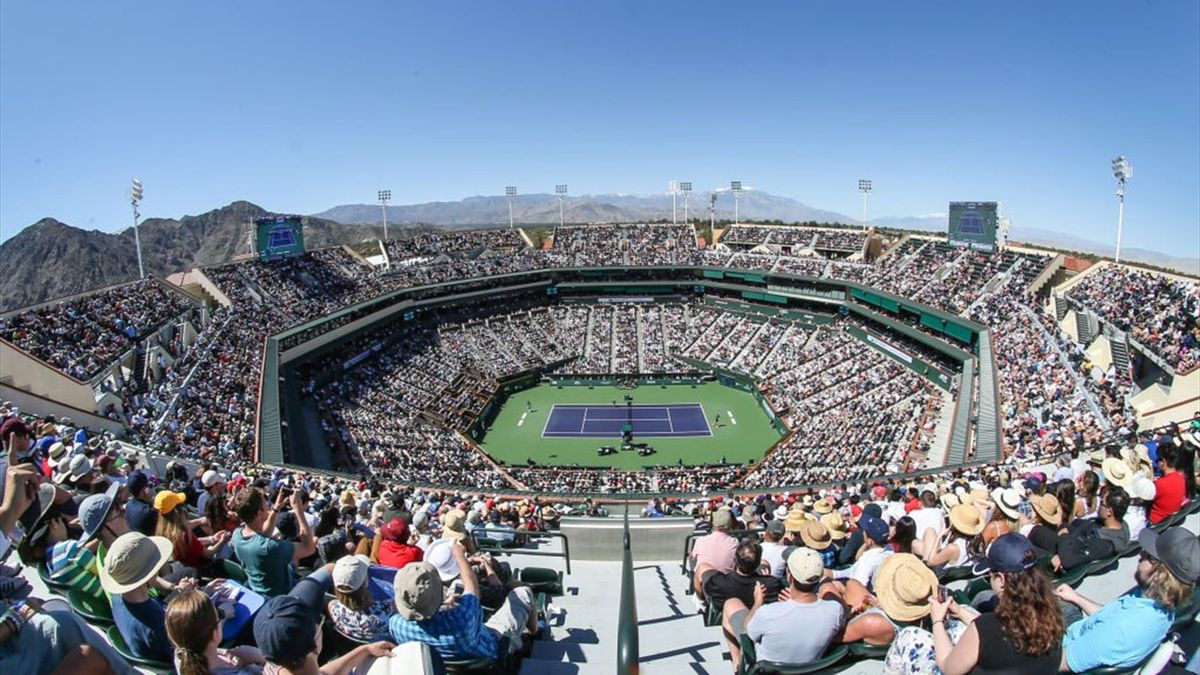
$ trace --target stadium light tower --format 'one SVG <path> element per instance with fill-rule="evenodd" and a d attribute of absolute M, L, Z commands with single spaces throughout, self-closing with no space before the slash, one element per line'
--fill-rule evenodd
<path fill-rule="evenodd" d="M 1117 181 L 1117 187 L 1116 194 L 1119 198 L 1118 229 L 1117 233 L 1115 262 L 1120 263 L 1121 246 L 1123 225 L 1123 218 L 1125 187 L 1127 180 L 1132 177 L 1132 166 L 1125 156 L 1118 156 L 1112 160 L 1113 174 Z"/>
<path fill-rule="evenodd" d="M 388 239 L 387 204 L 391 197 L 391 190 L 379 190 L 377 194 L 378 200 L 381 205 L 381 209 L 383 221 L 384 241 L 386 242 Z"/>
<path fill-rule="evenodd" d="M 710 203 L 709 207 L 710 215 L 710 231 L 715 229 L 715 210 L 718 191 L 714 189 L 710 193 Z"/>
<path fill-rule="evenodd" d="M 868 206 L 869 196 L 872 189 L 872 181 L 868 179 L 860 179 L 858 182 L 858 188 L 863 196 L 863 228 L 864 230 L 868 229 Z"/>
<path fill-rule="evenodd" d="M 558 197 L 560 204 L 560 227 L 562 227 L 564 223 L 564 200 L 568 190 L 568 186 L 565 184 L 560 184 L 555 186 L 555 192 Z"/>
<path fill-rule="evenodd" d="M 692 183 L 688 181 L 683 181 L 679 183 L 679 188 L 683 193 L 684 197 L 685 217 L 685 224 L 689 223 L 688 210 L 688 200 L 689 194 L 692 190 Z"/>
<path fill-rule="evenodd" d="M 506 186 L 505 193 L 508 204 L 510 226 L 510 230 L 514 230 L 513 211 L 513 199 L 517 194 L 517 190 L 516 186 Z"/>
<path fill-rule="evenodd" d="M 130 196 L 133 214 L 133 224 L 135 235 L 135 242 L 139 272 L 139 278 L 144 278 L 145 276 L 138 224 L 138 220 L 140 215 L 138 208 L 140 202 L 143 198 L 143 183 L 135 177 L 132 181 Z"/>
<path fill-rule="evenodd" d="M 738 210 L 740 194 L 742 190 L 742 182 L 735 180 L 730 182 L 730 190 L 733 192 L 735 204 L 734 224 L 738 224 Z"/>
<path fill-rule="evenodd" d="M 671 180 L 669 183 L 669 190 L 672 197 L 672 223 L 673 225 L 677 224 L 677 196 L 679 189 L 679 182 L 675 180 Z"/>

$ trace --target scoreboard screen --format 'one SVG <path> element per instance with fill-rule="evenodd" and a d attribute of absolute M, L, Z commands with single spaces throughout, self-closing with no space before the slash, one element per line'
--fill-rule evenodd
<path fill-rule="evenodd" d="M 305 252 L 303 233 L 303 228 L 300 216 L 267 216 L 255 219 L 257 251 L 261 259 L 269 260 L 300 255 Z"/>
<path fill-rule="evenodd" d="M 990 250 L 995 247 L 998 216 L 998 202 L 950 202 L 949 207 L 948 240 L 953 243 L 964 243 L 976 248 Z"/>

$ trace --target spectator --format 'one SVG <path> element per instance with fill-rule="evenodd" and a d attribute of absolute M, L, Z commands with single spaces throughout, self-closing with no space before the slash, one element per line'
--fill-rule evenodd
<path fill-rule="evenodd" d="M 131 652 L 139 658 L 170 662 L 172 654 L 165 624 L 165 607 L 162 601 L 149 594 L 150 584 L 169 561 L 173 545 L 163 537 L 147 537 L 139 532 L 130 532 L 118 538 L 113 544 L 100 571 L 100 577 L 104 590 L 111 594 L 113 620 Z M 180 588 L 185 590 L 194 588 L 194 580 L 186 579 L 180 582 Z"/>
<path fill-rule="evenodd" d="M 209 469 L 202 474 L 201 479 L 201 483 L 203 490 L 197 499 L 196 505 L 197 509 L 200 513 L 206 513 L 206 508 L 210 499 L 223 499 L 226 489 L 226 481 L 224 476 L 214 469 Z"/>
<path fill-rule="evenodd" d="M 385 518 L 385 523 L 378 529 L 382 538 L 378 551 L 378 560 L 381 565 L 400 569 L 412 562 L 422 562 L 424 551 L 410 542 L 411 537 L 408 522 L 398 514 L 394 513 Z"/>
<path fill-rule="evenodd" d="M 938 594 L 931 602 L 932 633 L 921 628 L 907 627 L 900 631 L 885 658 L 885 672 L 896 674 L 940 672 L 944 675 L 964 675 L 968 673 L 1019 673 L 1032 675 L 1057 672 L 1062 654 L 1063 619 L 1052 599 L 1051 584 L 1038 566 L 1036 548 L 1021 534 L 1011 533 L 999 537 L 989 548 L 986 559 L 974 567 L 977 573 L 985 574 L 1000 601 L 994 612 L 983 614 L 969 607 L 960 606 L 949 594 Z"/>
<path fill-rule="evenodd" d="M 1154 482 L 1146 476 L 1138 474 L 1131 480 L 1129 490 L 1130 498 L 1130 505 L 1126 512 L 1125 521 L 1129 528 L 1131 540 L 1137 539 L 1148 524 L 1148 512 L 1156 497 L 1156 487 Z"/>
<path fill-rule="evenodd" d="M 360 642 L 370 642 L 385 640 L 389 637 L 388 621 L 394 607 L 390 599 L 375 599 L 370 591 L 370 562 L 365 556 L 354 555 L 341 558 L 335 563 L 332 574 L 334 597 L 327 605 L 327 611 L 338 632 Z"/>
<path fill-rule="evenodd" d="M 1155 495 L 1149 514 L 1149 523 L 1155 525 L 1177 512 L 1183 504 L 1187 490 L 1184 477 L 1177 467 L 1177 460 L 1180 450 L 1172 443 L 1160 443 L 1158 447 L 1158 467 L 1163 476 L 1154 481 L 1155 489 Z"/>
<path fill-rule="evenodd" d="M 193 588 L 174 594 L 168 602 L 165 615 L 166 630 L 174 648 L 174 664 L 179 675 L 260 675 L 266 662 L 261 652 L 255 646 L 249 645 L 228 649 L 219 648 L 223 638 L 222 625 L 234 609 L 232 602 L 218 608 L 204 591 Z"/>
<path fill-rule="evenodd" d="M 769 574 L 778 578 L 783 579 L 786 572 L 786 559 L 784 554 L 788 547 L 781 542 L 787 532 L 782 520 L 775 518 L 767 523 L 764 534 L 764 541 L 762 545 L 762 559 L 764 567 L 769 569 Z"/>
<path fill-rule="evenodd" d="M 859 527 L 864 536 L 863 543 L 859 550 L 857 559 L 847 571 L 838 573 L 836 578 L 855 581 L 860 584 L 868 591 L 873 590 L 876 573 L 886 557 L 894 553 L 887 546 L 890 539 L 890 527 L 880 518 L 868 515 L 865 511 L 859 522 Z"/>
<path fill-rule="evenodd" d="M 189 520 L 183 506 L 187 497 L 182 493 L 165 490 L 159 492 L 155 498 L 155 507 L 160 515 L 156 534 L 173 542 L 173 558 L 182 565 L 194 571 L 207 570 L 218 551 L 229 541 L 230 535 L 227 530 L 218 530 L 213 536 L 199 537 L 192 530 L 198 524 Z"/>
<path fill-rule="evenodd" d="M 738 543 L 736 539 L 728 534 L 733 525 L 733 514 L 729 508 L 722 508 L 715 511 L 712 516 L 712 532 L 695 540 L 689 555 L 693 564 L 693 586 L 696 592 L 697 610 L 703 612 L 703 581 L 697 572 L 702 564 L 717 572 L 727 573 L 733 571 Z"/>
<path fill-rule="evenodd" d="M 745 634 L 756 643 L 757 659 L 783 663 L 807 663 L 820 657 L 842 629 L 844 622 L 843 606 L 834 599 L 817 597 L 825 569 L 818 553 L 808 548 L 795 548 L 788 557 L 786 567 L 787 588 L 779 592 L 779 602 L 768 602 L 768 587 L 759 581 L 754 584 L 752 602 L 749 606 L 737 597 L 728 598 L 723 608 L 723 624 L 735 671 L 739 671 L 741 653 L 738 636 Z"/>
<path fill-rule="evenodd" d="M 1156 648 L 1170 628 L 1175 610 L 1191 598 L 1200 575 L 1200 542 L 1195 535 L 1182 528 L 1171 528 L 1160 535 L 1149 529 L 1143 531 L 1138 538 L 1143 549 L 1134 574 L 1138 589 L 1103 606 L 1083 596 L 1065 583 L 1055 588 L 1058 598 L 1079 608 L 1067 606 L 1064 611 L 1068 624 L 1064 639 L 1061 669 L 1079 673 L 1103 666 L 1130 667 L 1140 662 Z"/>
<path fill-rule="evenodd" d="M 416 641 L 431 645 L 444 659 L 485 658 L 504 660 L 509 655 L 500 653 L 501 638 L 507 638 L 509 654 L 521 648 L 522 634 L 536 630 L 536 614 L 533 610 L 533 595 L 529 587 L 520 587 L 510 591 L 504 604 L 487 622 L 483 622 L 478 582 L 462 546 L 456 543 L 451 546 L 463 588 L 456 604 L 443 606 L 444 590 L 439 572 L 431 563 L 415 561 L 398 571 L 394 582 L 397 613 L 390 618 L 389 626 L 391 635 L 397 643 Z"/>
<path fill-rule="evenodd" d="M 293 566 L 296 562 L 312 555 L 317 549 L 311 526 L 306 518 L 300 491 L 292 491 L 290 498 L 291 510 L 295 515 L 299 530 L 299 542 L 295 543 L 273 536 L 275 519 L 285 503 L 286 491 L 280 489 L 273 507 L 269 506 L 263 493 L 258 487 L 248 487 L 235 494 L 232 506 L 244 523 L 232 536 L 232 546 L 246 572 L 251 589 L 268 596 L 282 595 L 290 590 L 295 582 Z"/>
<path fill-rule="evenodd" d="M 932 539 L 930 531 L 926 531 L 925 539 L 918 544 L 914 544 L 914 551 L 920 553 L 930 567 L 959 567 L 967 564 L 972 554 L 980 546 L 979 536 L 985 526 L 980 511 L 973 504 L 961 504 L 949 510 L 950 529 L 939 539 Z"/>
<path fill-rule="evenodd" d="M 746 607 L 755 603 L 755 589 L 757 584 L 762 584 L 765 588 L 766 602 L 774 602 L 783 587 L 780 579 L 769 574 L 762 574 L 762 549 L 760 544 L 753 540 L 744 540 L 737 546 L 735 560 L 735 569 L 731 572 L 721 572 L 712 568 L 706 563 L 700 563 L 695 573 L 700 578 L 705 597 L 719 608 L 730 598 L 739 598 Z"/>
<path fill-rule="evenodd" d="M 1068 534 L 1060 536 L 1052 562 L 1056 570 L 1069 571 L 1083 564 L 1108 557 L 1124 550 L 1129 543 L 1129 529 L 1123 518 L 1129 506 L 1128 493 L 1120 486 L 1112 485 L 1106 488 L 1098 520 L 1078 519 L 1070 525 Z"/>
<path fill-rule="evenodd" d="M 126 485 L 129 493 L 129 498 L 124 507 L 125 517 L 130 531 L 138 532 L 146 536 L 155 536 L 159 515 L 153 504 L 154 493 L 147 474 L 141 470 L 131 472 Z"/>
<path fill-rule="evenodd" d="M 915 539 L 923 539 L 927 529 L 935 530 L 935 538 L 940 537 L 945 529 L 945 512 L 939 507 L 938 498 L 934 491 L 926 489 L 920 493 L 920 507 L 907 513 L 915 522 Z"/>
<path fill-rule="evenodd" d="M 1049 494 L 1035 495 L 1030 499 L 1033 514 L 1033 518 L 1023 518 L 1018 532 L 1028 538 L 1035 546 L 1044 551 L 1053 551 L 1057 549 L 1058 532 L 1062 524 L 1063 513 L 1059 501 L 1054 495 Z"/>
<path fill-rule="evenodd" d="M 320 667 L 318 660 L 322 647 L 322 624 L 319 613 L 308 602 L 292 595 L 280 595 L 270 599 L 255 616 L 253 630 L 255 641 L 267 664 L 265 672 L 279 673 L 285 671 L 291 675 L 353 675 L 370 659 L 388 656 L 395 646 L 392 642 L 382 641 L 360 646 Z"/>

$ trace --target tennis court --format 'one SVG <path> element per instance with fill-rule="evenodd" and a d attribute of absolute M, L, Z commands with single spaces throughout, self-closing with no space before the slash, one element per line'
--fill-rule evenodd
<path fill-rule="evenodd" d="M 619 438 L 626 425 L 630 425 L 634 438 L 704 437 L 713 436 L 700 403 L 668 403 L 623 405 L 555 404 L 551 410 L 542 433 L 543 438 Z"/>

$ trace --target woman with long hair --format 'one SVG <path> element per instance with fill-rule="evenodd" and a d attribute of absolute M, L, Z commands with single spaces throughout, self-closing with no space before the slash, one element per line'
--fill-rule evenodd
<path fill-rule="evenodd" d="M 1053 484 L 1053 494 L 1059 502 L 1062 515 L 1059 530 L 1059 534 L 1066 534 L 1067 526 L 1075 519 L 1076 497 L 1076 493 L 1074 480 L 1060 480 Z"/>
<path fill-rule="evenodd" d="M 1075 518 L 1097 518 L 1101 502 L 1099 494 L 1100 483 L 1098 475 L 1090 470 L 1085 472 L 1078 478 L 1079 488 L 1075 507 L 1073 511 Z"/>
<path fill-rule="evenodd" d="M 946 675 L 1017 673 L 1031 675 L 1057 673 L 1060 665 L 1065 627 L 1049 578 L 1038 565 L 1036 549 L 1023 535 L 1012 533 L 999 537 L 988 550 L 987 558 L 974 568 L 977 573 L 986 573 L 999 602 L 994 613 L 981 614 L 969 607 L 960 606 L 948 595 L 932 598 L 932 632 L 919 628 L 905 628 L 897 637 L 885 658 L 886 673 L 939 673 Z"/>
<path fill-rule="evenodd" d="M 180 675 L 261 675 L 265 661 L 260 651 L 252 646 L 244 646 L 229 650 L 221 649 L 223 612 L 232 610 L 219 609 L 205 592 L 194 588 L 175 593 L 166 605 L 165 624 L 168 635 L 175 649 L 175 667 Z"/>
<path fill-rule="evenodd" d="M 174 546 L 174 559 L 184 566 L 200 571 L 206 569 L 211 563 L 216 553 L 231 538 L 227 531 L 222 530 L 211 536 L 199 538 L 192 530 L 192 524 L 182 506 L 186 499 L 185 494 L 168 491 L 160 491 L 155 498 L 155 506 L 160 515 L 158 521 L 156 534 L 171 541 Z"/>
<path fill-rule="evenodd" d="M 913 553 L 913 544 L 916 537 L 916 522 L 912 517 L 906 515 L 896 521 L 891 539 L 888 546 L 894 553 Z"/>

